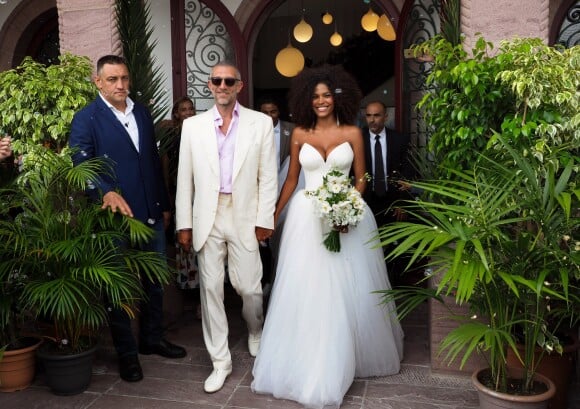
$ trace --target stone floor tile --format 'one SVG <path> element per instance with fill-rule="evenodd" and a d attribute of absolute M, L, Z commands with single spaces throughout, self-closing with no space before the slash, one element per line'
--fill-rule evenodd
<path fill-rule="evenodd" d="M 302 405 L 289 400 L 276 399 L 271 395 L 253 393 L 249 387 L 244 386 L 240 386 L 236 388 L 228 402 L 226 407 L 231 408 L 235 408 L 270 409 L 302 409 Z"/>
<path fill-rule="evenodd" d="M 150 399 L 131 396 L 121 396 L 105 395 L 93 404 L 89 409 L 192 409 L 193 407 L 191 402 L 178 402 L 171 400 Z M 197 409 L 218 409 L 223 407 L 219 404 L 203 404 L 196 402 L 194 407 Z"/>

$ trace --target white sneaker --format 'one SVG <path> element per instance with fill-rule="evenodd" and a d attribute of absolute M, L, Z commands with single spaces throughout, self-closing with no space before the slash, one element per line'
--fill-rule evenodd
<path fill-rule="evenodd" d="M 252 357 L 256 357 L 257 355 L 259 350 L 262 333 L 263 332 L 260 332 L 256 334 L 249 334 L 248 339 L 248 348 L 249 352 Z"/>
<path fill-rule="evenodd" d="M 205 380 L 204 385 L 204 391 L 207 393 L 213 393 L 219 391 L 223 386 L 227 377 L 233 372 L 231 367 L 227 369 L 213 369 L 213 370 L 209 377 Z"/>

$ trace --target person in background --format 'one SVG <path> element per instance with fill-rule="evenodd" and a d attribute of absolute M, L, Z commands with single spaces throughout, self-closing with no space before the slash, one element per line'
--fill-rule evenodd
<path fill-rule="evenodd" d="M 102 208 L 138 219 L 154 230 L 154 237 L 140 249 L 147 251 L 154 251 L 166 256 L 165 230 L 170 218 L 169 196 L 165 185 L 155 137 L 153 120 L 147 108 L 129 98 L 129 70 L 124 58 L 114 55 L 105 55 L 98 60 L 95 81 L 99 94 L 95 100 L 73 116 L 69 145 L 77 150 L 72 159 L 77 164 L 94 157 L 108 157 L 112 164 L 111 172 L 101 175 L 99 181 L 89 193 L 102 202 Z M 121 378 L 128 382 L 140 381 L 144 375 L 137 354 L 155 354 L 168 358 L 181 358 L 187 355 L 185 349 L 170 342 L 164 338 L 162 322 L 163 289 L 160 283 L 150 281 L 143 274 L 142 283 L 146 299 L 142 300 L 140 307 L 139 346 L 133 336 L 130 318 L 126 311 L 119 308 L 109 308 L 109 323 L 113 341 L 119 360 L 119 370 Z"/>
<path fill-rule="evenodd" d="M 375 215 L 378 227 L 397 221 L 405 220 L 406 215 L 398 205 L 397 201 L 412 199 L 410 185 L 405 181 L 412 179 L 414 172 L 408 158 L 409 136 L 385 127 L 388 117 L 386 105 L 379 101 L 372 101 L 365 106 L 365 118 L 367 126 L 363 128 L 363 137 L 365 148 L 365 158 L 367 171 L 371 177 L 371 181 L 363 196 L 365 200 Z M 393 284 L 395 284 L 398 274 L 401 274 L 405 266 L 406 258 L 399 258 L 386 264 Z M 384 248 L 385 253 L 389 254 L 390 248 Z"/>
<path fill-rule="evenodd" d="M 278 159 L 278 169 L 280 169 L 285 160 L 289 157 L 290 149 L 290 135 L 295 126 L 290 122 L 284 121 L 279 119 L 280 115 L 280 111 L 277 103 L 272 99 L 263 99 L 260 104 L 260 111 L 265 114 L 271 117 L 273 123 L 276 147 L 276 156 Z"/>
<path fill-rule="evenodd" d="M 213 371 L 204 383 L 204 391 L 211 394 L 221 389 L 232 370 L 232 361 L 228 343 L 228 324 L 224 303 L 225 260 L 227 260 L 230 283 L 243 300 L 242 314 L 248 326 L 248 348 L 250 355 L 256 356 L 260 344 L 263 319 L 262 266 L 259 254 L 259 242 L 268 240 L 274 230 L 274 210 L 277 193 L 277 179 L 275 149 L 272 120 L 268 116 L 241 106 L 236 99 L 243 86 L 239 70 L 233 64 L 223 61 L 212 67 L 208 85 L 216 104 L 207 111 L 187 119 L 183 122 L 176 195 L 176 221 L 179 243 L 186 252 L 192 246 L 198 253 L 203 332 L 204 340 L 213 364 Z"/>
<path fill-rule="evenodd" d="M 183 120 L 196 114 L 194 103 L 189 97 L 183 96 L 176 100 L 172 108 L 170 120 L 165 120 L 160 123 L 160 127 L 162 134 L 162 139 L 166 142 L 161 144 L 161 151 L 164 152 L 161 158 L 162 159 L 164 178 L 169 191 L 172 207 L 174 203 L 176 183 L 177 179 L 177 167 L 179 156 L 179 149 L 181 134 L 181 129 Z"/>
<path fill-rule="evenodd" d="M 278 167 L 278 176 L 279 186 L 281 186 L 280 181 L 284 182 L 288 167 L 288 161 L 290 150 L 290 137 L 295 125 L 290 122 L 280 120 L 280 110 L 277 103 L 272 99 L 265 98 L 261 102 L 259 106 L 261 112 L 271 117 L 273 122 L 276 150 L 276 155 Z M 264 271 L 262 280 L 264 297 L 268 298 L 274 278 L 275 263 L 277 252 L 278 237 L 275 231 L 271 240 L 261 244 L 260 249 L 260 254 Z"/>
<path fill-rule="evenodd" d="M 169 191 L 172 210 L 172 218 L 166 234 L 169 258 L 175 260 L 177 286 L 182 290 L 186 290 L 185 294 L 190 298 L 194 306 L 196 319 L 201 320 L 201 307 L 199 293 L 199 276 L 196 255 L 192 248 L 189 252 L 184 251 L 176 241 L 175 220 L 175 208 L 174 210 L 178 166 L 182 124 L 184 120 L 196 114 L 196 110 L 193 102 L 187 95 L 176 99 L 171 112 L 171 120 L 163 121 L 160 125 L 162 138 L 166 142 L 162 144 L 162 160 L 164 176 Z"/>

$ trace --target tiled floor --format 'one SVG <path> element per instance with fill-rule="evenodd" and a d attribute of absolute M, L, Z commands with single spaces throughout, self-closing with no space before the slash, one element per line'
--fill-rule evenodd
<path fill-rule="evenodd" d="M 246 342 L 247 333 L 240 312 L 240 307 L 235 295 L 227 296 L 230 327 L 230 346 L 232 350 L 234 368 L 223 389 L 215 394 L 206 394 L 203 390 L 203 382 L 211 370 L 210 361 L 203 344 L 201 323 L 194 318 L 194 313 L 190 310 L 170 325 L 168 338 L 186 347 L 189 355 L 184 359 L 170 360 L 155 356 L 140 356 L 146 379 L 136 383 L 126 383 L 118 377 L 114 355 L 110 347 L 104 347 L 98 354 L 91 385 L 85 393 L 69 397 L 54 396 L 44 384 L 40 373 L 33 385 L 24 391 L 0 394 L 0 408 L 5 409 L 21 408 L 64 409 L 82 408 L 99 409 L 121 408 L 125 409 L 150 408 L 176 409 L 195 408 L 207 409 L 228 408 L 268 409 L 281 408 L 301 408 L 294 402 L 274 399 L 270 396 L 252 394 L 250 387 L 253 358 L 247 353 Z M 394 376 L 368 379 L 356 379 L 346 396 L 341 409 L 469 409 L 478 407 L 477 397 L 468 377 L 430 374 L 429 365 L 428 336 L 425 308 L 403 323 L 406 334 L 405 347 L 405 357 L 400 374 Z M 576 396 L 576 400 L 569 409 L 580 409 L 580 397 Z"/>

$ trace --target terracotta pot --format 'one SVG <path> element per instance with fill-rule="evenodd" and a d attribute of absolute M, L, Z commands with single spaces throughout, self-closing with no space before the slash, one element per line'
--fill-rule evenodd
<path fill-rule="evenodd" d="M 31 383 L 34 378 L 36 365 L 35 351 L 41 343 L 43 339 L 29 337 L 29 346 L 19 349 L 5 351 L 0 363 L 0 392 L 11 392 L 21 390 L 27 388 Z"/>
<path fill-rule="evenodd" d="M 550 379 L 540 374 L 536 374 L 534 378 L 535 380 L 545 384 L 549 389 L 545 392 L 540 394 L 523 396 L 497 392 L 484 386 L 479 380 L 479 375 L 484 372 L 490 369 L 486 368 L 474 372 L 472 376 L 472 381 L 478 392 L 480 409 L 547 409 L 550 400 L 555 393 L 555 385 Z M 508 368 L 509 375 L 516 377 L 521 377 L 523 372 L 522 368 Z"/>
<path fill-rule="evenodd" d="M 562 355 L 556 353 L 548 354 L 544 354 L 537 368 L 536 372 L 549 378 L 556 385 L 556 392 L 548 407 L 550 409 L 566 409 L 568 406 L 568 399 L 569 387 L 574 370 L 574 361 L 576 352 L 580 347 L 580 342 L 577 336 L 572 336 L 572 343 L 565 345 L 564 350 Z M 507 364 L 511 367 L 521 367 L 521 364 L 510 348 L 507 355 Z M 523 355 L 523 346 L 518 345 L 518 352 Z M 536 356 L 541 352 L 538 348 Z"/>

